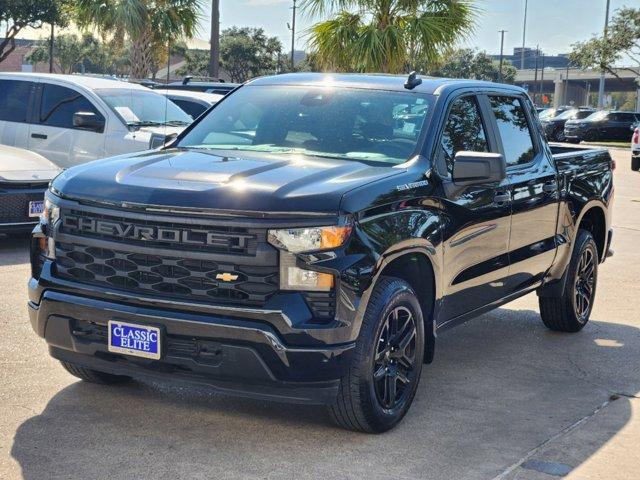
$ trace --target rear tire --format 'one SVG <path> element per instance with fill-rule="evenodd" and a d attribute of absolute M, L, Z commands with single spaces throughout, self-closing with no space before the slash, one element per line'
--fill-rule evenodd
<path fill-rule="evenodd" d="M 634 171 L 639 171 L 640 169 L 640 155 L 636 157 L 632 157 L 631 165 L 631 169 Z"/>
<path fill-rule="evenodd" d="M 596 245 L 592 235 L 589 231 L 580 229 L 578 233 L 571 259 L 567 268 L 565 285 L 561 295 L 557 296 L 539 296 L 540 313 L 544 324 L 551 330 L 565 332 L 578 332 L 587 324 L 592 310 L 596 292 L 598 263 L 598 254 Z"/>
<path fill-rule="evenodd" d="M 115 375 L 97 371 L 68 362 L 61 361 L 62 366 L 72 375 L 86 382 L 104 385 L 109 385 L 125 383 L 130 380 L 131 377 Z"/>
<path fill-rule="evenodd" d="M 393 277 L 381 277 L 371 295 L 350 365 L 342 378 L 336 402 L 328 408 L 335 423 L 348 430 L 371 433 L 380 433 L 389 430 L 398 424 L 409 409 L 415 395 L 420 378 L 424 356 L 424 319 L 416 294 L 407 282 Z"/>

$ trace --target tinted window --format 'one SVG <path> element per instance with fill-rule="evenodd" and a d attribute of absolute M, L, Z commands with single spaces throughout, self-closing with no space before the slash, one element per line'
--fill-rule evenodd
<path fill-rule="evenodd" d="M 93 112 L 101 118 L 103 117 L 89 100 L 77 91 L 61 86 L 50 84 L 44 84 L 42 94 L 40 116 L 40 123 L 50 126 L 65 128 L 74 128 L 73 123 L 73 114 L 80 112 Z"/>
<path fill-rule="evenodd" d="M 468 151 L 489 152 L 486 134 L 477 100 L 473 97 L 464 97 L 455 100 L 452 104 L 447 120 L 441 141 L 441 145 L 447 170 L 451 174 L 453 170 L 453 166 L 455 154 L 460 151 Z"/>
<path fill-rule="evenodd" d="M 520 99 L 512 97 L 493 96 L 489 98 L 497 123 L 503 146 L 507 164 L 510 166 L 529 163 L 535 157 L 535 151 L 531 133 L 523 105 Z"/>
<path fill-rule="evenodd" d="M 13 80 L 0 80 L 0 120 L 19 122 L 27 122 L 27 111 L 30 94 L 33 82 Z"/>
<path fill-rule="evenodd" d="M 635 115 L 630 113 L 617 113 L 611 115 L 613 121 L 624 122 L 634 122 L 636 119 Z"/>
<path fill-rule="evenodd" d="M 286 85 L 288 86 L 247 86 L 236 91 L 212 110 L 180 141 L 179 146 L 224 150 L 256 151 L 270 153 L 318 156 L 390 164 L 404 163 L 416 152 L 420 134 L 430 109 L 432 97 L 411 92 L 395 92 L 348 88 Z"/>
<path fill-rule="evenodd" d="M 192 118 L 195 119 L 201 115 L 206 110 L 206 106 L 202 105 L 198 103 L 180 99 L 171 98 L 172 103 L 173 102 Z"/>

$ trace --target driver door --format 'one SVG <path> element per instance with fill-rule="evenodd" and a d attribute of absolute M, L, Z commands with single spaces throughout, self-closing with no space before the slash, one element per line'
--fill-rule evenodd
<path fill-rule="evenodd" d="M 445 227 L 443 240 L 444 250 L 443 300 L 438 317 L 441 323 L 455 323 L 456 318 L 492 303 L 506 296 L 509 270 L 509 258 L 508 253 L 512 204 L 509 182 L 505 179 L 500 182 L 459 187 L 452 182 L 452 175 L 456 152 L 464 151 L 500 153 L 494 131 L 490 128 L 488 102 L 485 96 L 466 95 L 457 98 L 451 103 L 439 146 L 440 153 L 438 157 L 443 176 Z"/>

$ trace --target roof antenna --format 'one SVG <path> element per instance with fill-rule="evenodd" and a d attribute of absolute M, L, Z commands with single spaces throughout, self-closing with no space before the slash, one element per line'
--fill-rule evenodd
<path fill-rule="evenodd" d="M 408 90 L 412 90 L 416 87 L 422 84 L 422 80 L 421 78 L 417 78 L 417 73 L 416 71 L 412 71 L 404 85 L 404 88 Z"/>

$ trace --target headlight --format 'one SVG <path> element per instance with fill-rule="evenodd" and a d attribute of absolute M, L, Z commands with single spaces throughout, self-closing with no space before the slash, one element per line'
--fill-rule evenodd
<path fill-rule="evenodd" d="M 331 249 L 339 247 L 345 242 L 352 230 L 352 226 L 330 226 L 328 227 L 318 227 L 291 229 L 269 230 L 268 238 L 268 242 L 280 249 L 293 253 L 299 253 L 311 251 Z"/>
<path fill-rule="evenodd" d="M 297 267 L 297 253 L 338 248 L 344 244 L 352 230 L 352 226 L 330 226 L 328 227 L 316 227 L 293 229 L 270 230 L 268 236 L 268 242 L 281 250 L 280 259 L 280 289 L 285 290 L 308 291 L 330 291 L 334 286 L 334 275 Z"/>
<path fill-rule="evenodd" d="M 59 219 L 60 215 L 60 208 L 48 198 L 45 198 L 44 208 L 40 218 L 41 218 L 41 223 L 45 225 L 52 225 Z"/>

